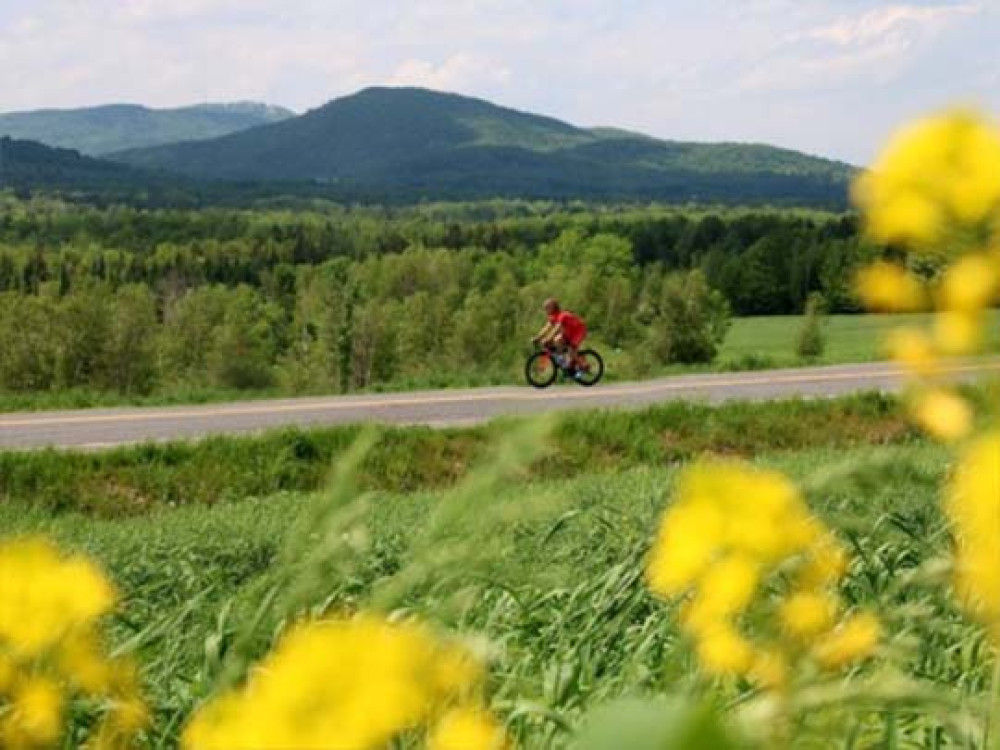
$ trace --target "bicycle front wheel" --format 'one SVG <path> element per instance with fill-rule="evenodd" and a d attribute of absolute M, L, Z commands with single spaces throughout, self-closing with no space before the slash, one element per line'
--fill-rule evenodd
<path fill-rule="evenodd" d="M 536 388 L 545 388 L 551 385 L 555 381 L 558 374 L 558 368 L 551 354 L 546 351 L 541 351 L 529 356 L 525 366 L 525 375 L 529 384 Z"/>

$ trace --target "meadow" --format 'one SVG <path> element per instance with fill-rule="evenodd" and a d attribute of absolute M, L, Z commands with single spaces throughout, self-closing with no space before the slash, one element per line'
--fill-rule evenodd
<path fill-rule="evenodd" d="M 804 366 L 811 363 L 824 364 L 858 363 L 884 360 L 888 358 L 885 346 L 887 335 L 896 328 L 905 327 L 928 328 L 934 315 L 927 313 L 897 313 L 890 314 L 830 315 L 823 319 L 825 350 L 821 356 L 806 360 L 795 353 L 796 336 L 802 325 L 802 316 L 763 316 L 734 319 L 725 339 L 720 348 L 717 367 L 721 369 L 737 366 L 743 361 L 770 367 Z M 1000 352 L 1000 309 L 987 312 L 985 328 L 986 336 L 985 349 L 990 352 Z"/>
<path fill-rule="evenodd" d="M 961 621 L 943 590 L 920 581 L 915 572 L 947 553 L 948 537 L 937 503 L 938 488 L 951 463 L 948 451 L 927 441 L 899 416 L 897 398 L 872 393 L 840 399 L 712 406 L 676 403 L 636 412 L 581 412 L 546 421 L 505 420 L 471 429 L 349 428 L 216 438 L 195 444 L 148 445 L 89 455 L 49 452 L 0 455 L 0 526 L 6 535 L 42 534 L 101 563 L 123 595 L 109 627 L 113 653 L 136 656 L 154 716 L 148 746 L 171 747 L 195 706 L 267 650 L 273 635 L 304 614 L 333 615 L 374 608 L 395 617 L 416 616 L 471 639 L 489 665 L 491 704 L 521 748 L 574 747 L 600 707 L 619 699 L 704 693 L 690 642 L 677 628 L 679 608 L 652 595 L 642 580 L 648 549 L 679 472 L 698 457 L 741 458 L 801 480 L 810 507 L 851 550 L 854 561 L 841 587 L 847 606 L 879 607 L 892 618 L 896 654 L 851 672 L 860 691 L 870 675 L 897 668 L 928 692 L 947 690 L 949 711 L 981 696 L 988 683 L 982 632 Z M 897 710 L 834 706 L 805 715 L 795 733 L 818 747 L 931 746 L 950 737 L 939 707 L 903 701 Z M 751 682 L 722 680 L 711 689 L 720 706 L 737 707 L 757 694 Z M 996 395 L 980 389 L 966 394 L 982 407 Z M 822 738 L 832 725 L 838 726 L 838 745 Z M 74 731 L 84 733 L 89 723 L 80 717 Z"/>
<path fill-rule="evenodd" d="M 316 494 L 290 492 L 111 519 L 76 512 L 59 514 L 10 502 L 0 505 L 0 524 L 7 533 L 43 533 L 102 562 L 123 593 L 124 602 L 110 629 L 115 647 L 139 656 L 155 717 L 150 746 L 171 746 L 190 711 L 232 665 L 239 640 L 250 637 L 257 654 L 290 614 L 280 606 L 265 606 L 290 588 L 300 593 L 297 610 L 331 614 L 374 604 L 400 615 L 416 615 L 477 639 L 488 658 L 493 704 L 522 748 L 567 747 L 589 711 L 619 697 L 683 695 L 699 688 L 691 650 L 676 626 L 677 608 L 654 598 L 641 581 L 645 555 L 679 465 L 655 463 L 563 480 L 524 481 L 476 472 L 451 491 L 400 493 L 376 491 L 345 499 L 343 485 Z M 849 605 L 878 606 L 892 619 L 891 627 L 905 653 L 898 667 L 930 691 L 943 691 L 956 706 L 986 689 L 982 634 L 961 622 L 945 595 L 906 577 L 945 552 L 947 536 L 936 506 L 938 484 L 948 469 L 948 455 L 938 447 L 912 440 L 896 446 L 763 452 L 755 460 L 758 465 L 779 468 L 805 483 L 810 507 L 850 546 L 855 559 L 842 588 Z M 945 720 L 923 707 L 904 704 L 896 710 L 813 711 L 797 731 L 818 747 L 932 747 L 945 738 Z M 734 706 L 754 693 L 747 682 L 721 684 L 721 701 Z M 324 533 L 347 522 L 358 543 L 335 548 Z M 331 526 L 309 527 L 333 503 L 351 512 Z M 308 565 L 320 547 L 325 558 L 321 576 Z M 879 663 L 856 672 L 855 682 L 880 669 Z M 822 734 L 836 726 L 838 741 Z"/>

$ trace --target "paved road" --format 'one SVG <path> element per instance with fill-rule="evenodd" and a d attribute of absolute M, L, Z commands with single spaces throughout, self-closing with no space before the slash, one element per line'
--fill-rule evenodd
<path fill-rule="evenodd" d="M 895 391 L 901 387 L 901 371 L 890 362 L 797 369 L 671 377 L 629 384 L 609 384 L 587 389 L 572 384 L 539 392 L 523 386 L 340 397 L 307 398 L 159 408 L 130 408 L 10 414 L 0 415 L 0 450 L 54 447 L 93 449 L 137 442 L 196 438 L 218 433 L 244 433 L 285 426 L 329 425 L 375 421 L 385 423 L 443 426 L 473 424 L 503 415 L 586 408 L 634 408 L 676 399 L 716 402 L 735 399 L 762 400 L 790 397 L 825 397 L 865 390 Z M 1000 360 L 985 363 L 957 365 L 951 370 L 954 378 L 975 378 L 987 373 L 1000 373 Z"/>

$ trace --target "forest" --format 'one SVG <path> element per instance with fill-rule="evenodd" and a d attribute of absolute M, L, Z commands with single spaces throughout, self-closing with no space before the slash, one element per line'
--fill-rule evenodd
<path fill-rule="evenodd" d="M 398 209 L 320 205 L 294 208 L 163 210 L 86 206 L 48 197 L 20 199 L 7 192 L 0 199 L 0 391 L 33 392 L 80 388 L 144 395 L 172 388 L 275 389 L 288 393 L 335 392 L 408 383 L 443 385 L 514 371 L 542 320 L 541 301 L 552 295 L 586 318 L 596 344 L 622 352 L 622 375 L 640 376 L 668 363 L 711 361 L 732 316 L 801 313 L 810 295 L 821 295 L 829 312 L 858 311 L 850 285 L 857 265 L 885 251 L 861 240 L 853 216 L 815 212 L 509 202 L 421 205 Z"/>

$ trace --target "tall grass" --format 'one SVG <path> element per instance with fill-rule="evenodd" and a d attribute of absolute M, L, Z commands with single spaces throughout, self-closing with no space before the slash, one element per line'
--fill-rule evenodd
<path fill-rule="evenodd" d="M 245 437 L 213 437 L 197 443 L 150 444 L 97 453 L 50 451 L 0 454 L 0 497 L 4 502 L 43 507 L 55 513 L 77 510 L 109 516 L 142 514 L 159 507 L 223 503 L 252 496 L 264 496 L 285 490 L 308 491 L 321 487 L 331 462 L 346 452 L 364 428 L 353 426 L 314 430 L 291 429 Z M 553 430 L 551 454 L 528 467 L 529 479 L 558 478 L 582 471 L 615 470 L 680 461 L 705 452 L 750 457 L 769 451 L 907 442 L 915 434 L 897 414 L 893 397 L 873 393 L 830 400 L 741 403 L 713 406 L 676 402 L 633 412 L 604 411 L 568 413 Z M 467 429 L 391 428 L 380 431 L 379 438 L 358 469 L 358 485 L 364 489 L 407 491 L 451 486 L 463 477 L 497 438 L 509 429 L 510 419 Z"/>
<path fill-rule="evenodd" d="M 521 433 L 452 490 L 403 494 L 362 490 L 353 479 L 373 448 L 370 443 L 355 450 L 326 492 L 312 495 L 289 493 L 216 505 L 154 510 L 134 519 L 102 519 L 73 512 L 57 516 L 8 504 L 0 506 L 0 524 L 8 532 L 44 532 L 103 561 L 125 593 L 124 613 L 114 622 L 114 642 L 140 655 L 156 712 L 153 746 L 170 745 L 188 712 L 221 680 L 233 679 L 295 612 L 344 612 L 363 606 L 421 615 L 462 632 L 482 634 L 490 658 L 495 701 L 521 745 L 530 748 L 566 746 L 589 710 L 618 697 L 685 692 L 698 678 L 675 624 L 676 608 L 654 600 L 640 582 L 645 547 L 675 475 L 671 467 L 637 467 L 617 473 L 518 484 L 531 460 L 531 434 Z M 924 445 L 761 454 L 757 461 L 805 478 L 811 507 L 851 542 L 862 563 L 850 572 L 843 591 L 851 603 L 879 601 L 892 610 L 905 673 L 925 680 L 947 698 L 935 708 L 901 706 L 894 719 L 895 747 L 926 744 L 948 719 L 940 714 L 966 696 L 979 696 L 986 685 L 982 635 L 959 618 L 938 588 L 909 585 L 912 571 L 941 553 L 947 539 L 935 503 L 936 487 L 948 467 L 945 451 Z M 848 720 L 817 709 L 808 722 L 829 747 L 870 746 L 885 733 L 882 718 L 861 709 Z M 747 688 L 734 685 L 725 694 L 738 705 Z"/>

